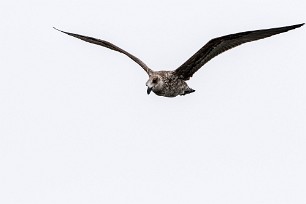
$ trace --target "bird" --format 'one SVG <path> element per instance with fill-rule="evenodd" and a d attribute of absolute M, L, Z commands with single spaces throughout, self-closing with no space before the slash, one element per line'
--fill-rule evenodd
<path fill-rule="evenodd" d="M 184 63 L 175 70 L 167 71 L 164 70 L 160 71 L 155 71 L 149 68 L 145 63 L 135 56 L 121 48 L 107 41 L 95 38 L 63 31 L 53 27 L 56 30 L 68 35 L 90 43 L 102 46 L 118 52 L 124 54 L 138 64 L 147 73 L 149 78 L 146 83 L 148 96 L 152 92 L 159 96 L 168 97 L 173 97 L 186 95 L 195 92 L 195 90 L 189 87 L 186 81 L 188 81 L 202 66 L 215 57 L 224 52 L 240 45 L 246 43 L 262 39 L 285 32 L 298 28 L 304 25 L 304 23 L 294 25 L 249 31 L 241 32 L 227 35 L 211 39 Z"/>

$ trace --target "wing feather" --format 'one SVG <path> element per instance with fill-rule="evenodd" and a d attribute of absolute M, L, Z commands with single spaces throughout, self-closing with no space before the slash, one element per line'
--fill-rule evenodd
<path fill-rule="evenodd" d="M 60 30 L 54 27 L 54 29 L 55 29 L 61 32 L 74 37 L 90 43 L 102 46 L 110 49 L 124 54 L 130 58 L 135 62 L 141 66 L 147 73 L 149 76 L 152 72 L 152 70 L 143 62 L 138 58 L 126 51 L 111 43 L 107 41 L 98 39 L 91 37 L 81 35 L 67 32 Z"/>
<path fill-rule="evenodd" d="M 299 24 L 295 25 L 261 30 L 249 31 L 233 34 L 228 35 L 212 39 L 183 64 L 173 72 L 182 79 L 187 80 L 191 78 L 193 74 L 201 68 L 205 64 L 213 58 L 222 53 L 228 50 L 245 43 L 265 38 L 297 28 L 305 24 Z"/>

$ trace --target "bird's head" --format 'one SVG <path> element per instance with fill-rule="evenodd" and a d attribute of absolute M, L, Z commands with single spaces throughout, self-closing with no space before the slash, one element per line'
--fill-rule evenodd
<path fill-rule="evenodd" d="M 146 83 L 147 89 L 147 94 L 151 94 L 149 93 L 153 90 L 154 93 L 157 93 L 162 89 L 163 85 L 163 81 L 161 77 L 162 76 L 156 75 L 151 75 Z"/>

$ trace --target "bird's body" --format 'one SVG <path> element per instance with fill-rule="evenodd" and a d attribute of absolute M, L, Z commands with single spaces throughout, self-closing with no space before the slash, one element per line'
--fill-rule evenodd
<path fill-rule="evenodd" d="M 173 71 L 153 71 L 146 84 L 148 88 L 148 94 L 149 94 L 151 90 L 158 96 L 173 97 L 180 95 L 185 95 L 194 92 L 194 90 L 190 88 L 189 87 L 185 81 L 181 79 L 176 75 L 175 75 Z M 156 86 L 153 84 L 157 84 Z"/>
<path fill-rule="evenodd" d="M 142 67 L 150 77 L 146 83 L 148 95 L 152 90 L 157 96 L 172 97 L 180 95 L 186 95 L 195 91 L 187 85 L 186 81 L 190 79 L 196 71 L 197 71 L 205 64 L 213 58 L 222 53 L 230 49 L 245 43 L 265 38 L 300 27 L 305 24 L 298 24 L 296 25 L 275 28 L 251 31 L 243 32 L 224 36 L 212 39 L 197 52 L 178 68 L 172 71 L 154 71 L 139 59 L 133 55 L 126 51 L 109 42 L 102 40 L 77 34 L 75 34 L 59 30 L 59 31 L 82 40 L 108 48 L 126 55 Z"/>

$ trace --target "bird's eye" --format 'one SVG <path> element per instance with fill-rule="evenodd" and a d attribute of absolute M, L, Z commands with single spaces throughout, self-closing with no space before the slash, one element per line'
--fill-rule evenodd
<path fill-rule="evenodd" d="M 155 78 L 151 81 L 154 83 L 157 83 L 157 80 L 159 79 Z"/>

